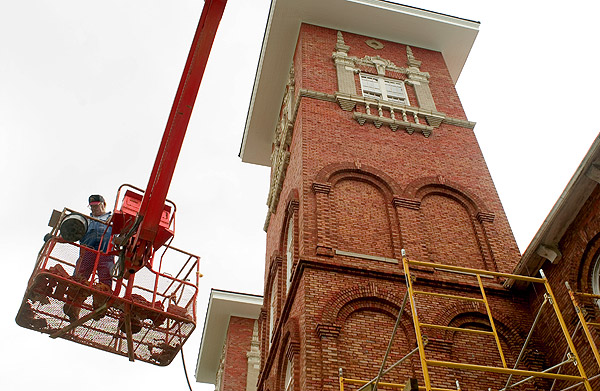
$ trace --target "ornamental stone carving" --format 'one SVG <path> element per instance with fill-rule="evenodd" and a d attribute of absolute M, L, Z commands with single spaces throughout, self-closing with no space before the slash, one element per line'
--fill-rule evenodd
<path fill-rule="evenodd" d="M 335 51 L 332 56 L 337 71 L 338 89 L 336 99 L 341 108 L 346 111 L 354 111 L 354 117 L 361 125 L 368 121 L 379 127 L 386 124 L 393 130 L 401 128 L 410 133 L 417 131 L 428 137 L 433 129 L 439 127 L 446 117 L 443 113 L 438 113 L 429 85 L 430 74 L 426 72 L 421 72 L 420 67 L 422 62 L 416 59 L 410 46 L 406 46 L 407 58 L 407 68 L 401 67 L 389 60 L 380 56 L 366 56 L 360 58 L 349 55 L 350 48 L 345 42 L 342 32 L 338 30 Z M 359 72 L 366 67 L 374 68 L 377 75 L 384 77 L 390 72 L 406 75 L 405 83 L 413 87 L 418 101 L 418 107 L 408 107 L 397 103 L 365 98 L 359 95 L 356 90 L 355 74 Z M 378 108 L 379 116 L 371 115 L 369 106 Z M 390 117 L 383 117 L 382 105 L 390 113 Z M 418 116 L 427 121 L 427 125 L 419 123 Z M 406 115 L 407 111 L 414 120 L 406 121 Z M 383 47 L 376 44 L 368 45 L 374 49 Z M 403 118 L 395 118 L 394 113 L 401 113 Z M 355 111 L 359 106 L 365 107 L 366 110 Z M 371 39 L 366 42 L 379 42 Z"/>
<path fill-rule="evenodd" d="M 409 45 L 407 47 L 408 69 L 407 71 L 408 83 L 414 87 L 418 102 L 419 107 L 433 111 L 437 111 L 431 92 L 429 85 L 430 74 L 421 72 L 419 68 L 421 64 L 421 61 L 416 60 Z M 426 117 L 429 124 L 436 127 L 440 125 L 441 121 L 439 122 L 433 118 Z"/>
<path fill-rule="evenodd" d="M 266 228 L 270 219 L 270 215 L 276 211 L 277 206 L 285 177 L 290 158 L 290 152 L 289 150 L 292 138 L 293 128 L 293 117 L 295 105 L 294 104 L 295 95 L 294 91 L 295 87 L 294 71 L 293 66 L 290 69 L 288 81 L 286 85 L 286 91 L 283 100 L 280 118 L 274 135 L 273 146 L 273 150 L 271 156 L 271 180 L 269 193 L 267 199 L 268 213 L 264 228 Z"/>
<path fill-rule="evenodd" d="M 337 37 L 336 50 L 333 54 L 333 57 L 337 72 L 338 87 L 338 91 L 349 94 L 356 95 L 356 87 L 354 79 L 355 66 L 353 59 L 347 57 L 350 47 L 345 44 L 342 33 L 338 30 Z M 353 105 L 346 110 L 352 110 Z"/>
<path fill-rule="evenodd" d="M 365 42 L 368 46 L 376 50 L 378 50 L 383 49 L 384 45 L 384 44 L 374 39 L 369 39 L 365 41 Z"/>

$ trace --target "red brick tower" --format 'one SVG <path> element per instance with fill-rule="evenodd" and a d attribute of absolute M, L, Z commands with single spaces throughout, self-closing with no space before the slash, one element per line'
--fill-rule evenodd
<path fill-rule="evenodd" d="M 454 86 L 477 33 L 479 23 L 380 1 L 318 1 L 296 2 L 289 0 L 273 2 L 241 151 L 243 161 L 272 166 L 266 223 L 267 241 L 264 306 L 261 315 L 261 368 L 257 390 L 338 390 L 338 372 L 341 367 L 346 378 L 371 379 L 377 374 L 406 291 L 400 251 L 405 248 L 410 259 L 511 273 L 520 255 L 473 131 L 475 124 L 467 119 Z M 486 279 L 490 304 L 497 313 L 494 321 L 508 362 L 514 362 L 531 322 L 524 299 L 515 298 L 502 287 L 502 279 Z M 431 330 L 427 350 L 432 357 L 489 365 L 499 361 L 495 341 L 486 334 L 469 335 Z M 432 299 L 423 303 L 424 322 L 485 331 L 492 327 L 481 304 Z M 475 281 L 460 274 L 419 268 L 413 271 L 423 289 L 449 294 L 475 295 L 480 291 Z M 463 390 L 500 389 L 507 376 L 459 373 L 445 368 L 432 371 L 439 387 L 454 387 L 458 379 Z M 405 310 L 387 362 L 395 362 L 417 346 L 410 313 Z M 384 380 L 402 384 L 409 378 L 423 379 L 418 357 L 414 356 L 385 376 Z M 525 360 L 528 367 L 538 370 L 544 359 L 529 353 Z"/>

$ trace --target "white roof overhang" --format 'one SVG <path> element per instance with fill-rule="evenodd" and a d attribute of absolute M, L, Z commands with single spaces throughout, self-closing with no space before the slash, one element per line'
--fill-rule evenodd
<path fill-rule="evenodd" d="M 196 369 L 196 382 L 215 384 L 216 377 L 225 340 L 228 328 L 230 317 L 234 316 L 253 319 L 258 319 L 263 302 L 262 296 L 239 293 L 217 290 L 213 289 L 211 291 L 199 352 Z"/>
<path fill-rule="evenodd" d="M 301 23 L 306 23 L 359 34 L 388 41 L 399 42 L 413 46 L 438 51 L 442 53 L 452 78 L 456 84 L 478 32 L 479 22 L 468 20 L 381 0 L 272 0 L 269 16 L 264 37 L 244 132 L 240 153 L 240 157 L 245 162 L 268 166 L 271 151 L 272 135 L 276 125 L 287 79 Z"/>
<path fill-rule="evenodd" d="M 595 140 L 562 193 L 523 254 L 513 273 L 518 275 L 535 276 L 547 259 L 556 264 L 560 260 L 561 256 L 559 248 L 559 243 L 567 230 L 576 217 L 594 189 L 600 181 L 600 135 Z M 522 288 L 528 284 L 512 279 L 508 279 L 504 285 L 508 287 Z"/>

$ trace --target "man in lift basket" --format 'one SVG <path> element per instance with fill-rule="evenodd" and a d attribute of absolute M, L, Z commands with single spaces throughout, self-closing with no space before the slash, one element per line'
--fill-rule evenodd
<path fill-rule="evenodd" d="M 114 264 L 114 256 L 102 254 L 107 251 L 112 231 L 112 227 L 100 222 L 109 220 L 111 216 L 111 212 L 106 212 L 106 203 L 103 195 L 90 195 L 89 200 L 90 216 L 98 220 L 88 219 L 88 227 L 86 233 L 80 240 L 81 247 L 80 251 L 80 255 L 75 268 L 74 277 L 87 280 L 89 279 L 93 271 L 96 259 L 97 250 L 101 253 L 98 258 L 97 274 L 100 283 L 105 285 L 110 290 L 112 290 L 112 284 L 111 269 Z M 79 308 L 66 304 L 64 307 L 65 314 L 73 321 L 77 319 L 79 314 Z M 95 251 L 85 250 L 88 248 Z"/>

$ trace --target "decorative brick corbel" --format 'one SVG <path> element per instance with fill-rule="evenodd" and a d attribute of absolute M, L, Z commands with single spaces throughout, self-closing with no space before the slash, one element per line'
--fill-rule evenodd
<path fill-rule="evenodd" d="M 493 223 L 495 218 L 495 216 L 493 213 L 485 212 L 478 212 L 476 216 L 477 220 L 481 223 L 487 222 L 488 223 Z"/>
<path fill-rule="evenodd" d="M 338 337 L 342 327 L 331 324 L 318 324 L 316 328 L 316 330 L 317 334 L 320 339 L 329 338 L 336 338 Z"/>
<path fill-rule="evenodd" d="M 280 265 L 282 263 L 282 259 L 283 259 L 279 252 L 280 251 L 274 251 L 270 258 L 269 267 L 269 276 L 276 272 L 276 270 Z"/>
<path fill-rule="evenodd" d="M 451 354 L 453 345 L 452 341 L 447 340 L 443 339 L 429 337 L 427 340 L 427 349 L 433 351 L 445 354 Z"/>
<path fill-rule="evenodd" d="M 395 207 L 399 207 L 416 210 L 419 210 L 421 205 L 421 201 L 413 199 L 404 198 L 396 196 L 397 197 L 394 197 L 392 202 Z"/>
<path fill-rule="evenodd" d="M 322 183 L 314 182 L 312 186 L 314 192 L 318 194 L 320 193 L 323 194 L 329 194 L 329 193 L 331 189 L 331 184 L 327 183 Z"/>
<path fill-rule="evenodd" d="M 300 351 L 300 344 L 297 342 L 290 342 L 285 352 L 285 357 L 289 360 L 293 359 L 294 355 L 297 355 Z"/>

